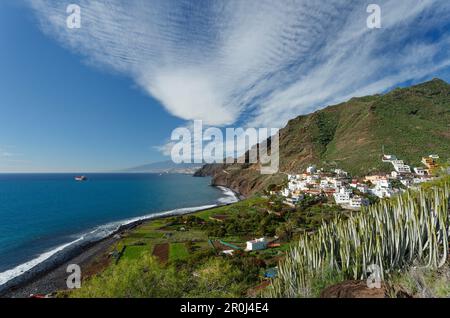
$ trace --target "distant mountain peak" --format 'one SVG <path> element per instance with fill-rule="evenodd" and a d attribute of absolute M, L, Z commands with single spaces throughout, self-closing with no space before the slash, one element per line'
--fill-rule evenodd
<path fill-rule="evenodd" d="M 125 169 L 121 172 L 125 172 L 158 173 L 194 173 L 197 169 L 201 168 L 202 164 L 185 163 L 177 164 L 170 160 L 161 161 Z"/>

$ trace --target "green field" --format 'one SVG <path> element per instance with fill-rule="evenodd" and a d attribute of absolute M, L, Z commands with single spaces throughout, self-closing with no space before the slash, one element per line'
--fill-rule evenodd
<path fill-rule="evenodd" d="M 188 258 L 189 254 L 185 244 L 183 243 L 171 243 L 170 246 L 169 255 L 169 259 L 170 261 L 179 260 L 183 260 Z"/>
<path fill-rule="evenodd" d="M 150 253 L 151 250 L 147 247 L 149 246 L 141 246 L 127 245 L 121 257 L 121 259 L 126 259 L 131 260 L 140 258 L 145 253 Z"/>

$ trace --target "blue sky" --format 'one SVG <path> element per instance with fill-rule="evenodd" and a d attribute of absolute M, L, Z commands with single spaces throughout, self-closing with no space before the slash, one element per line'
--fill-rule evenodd
<path fill-rule="evenodd" d="M 31 11 L 24 6 L 2 4 L 0 6 L 0 151 L 0 171 L 6 172 L 17 171 L 105 171 L 123 168 L 164 159 L 161 153 L 152 148 L 167 138 L 171 130 L 182 124 L 183 120 L 176 118 L 165 111 L 159 103 L 146 94 L 128 78 L 106 70 L 100 70 L 86 64 L 80 56 L 65 49 L 51 38 L 45 36 L 38 27 Z"/>
<path fill-rule="evenodd" d="M 357 96 L 383 92 L 393 87 L 417 83 L 437 76 L 449 81 L 450 50 L 450 3 L 445 0 L 378 1 L 382 10 L 382 29 L 371 30 L 366 27 L 368 1 L 271 1 L 206 1 L 198 2 L 183 0 L 128 1 L 125 7 L 122 1 L 7 0 L 0 2 L 0 171 L 109 171 L 166 159 L 167 148 L 171 132 L 175 127 L 188 126 L 193 119 L 200 119 L 213 126 L 282 127 L 289 118 Z M 66 27 L 66 7 L 70 2 L 81 6 L 82 29 L 72 31 Z"/>

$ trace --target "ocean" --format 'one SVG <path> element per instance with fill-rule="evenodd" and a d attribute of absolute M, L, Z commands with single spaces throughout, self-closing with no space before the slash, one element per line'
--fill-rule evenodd
<path fill-rule="evenodd" d="M 195 178 L 188 175 L 172 174 L 86 174 L 88 180 L 84 182 L 76 182 L 73 177 L 77 174 L 0 174 L 0 286 L 41 264 L 79 244 L 99 240 L 109 235 L 122 225 L 164 214 L 180 214 L 218 205 L 237 201 L 236 196 L 229 190 L 210 186 L 210 178 Z"/>

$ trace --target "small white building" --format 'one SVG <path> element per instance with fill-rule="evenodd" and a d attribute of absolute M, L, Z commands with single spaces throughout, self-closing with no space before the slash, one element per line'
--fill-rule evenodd
<path fill-rule="evenodd" d="M 343 181 L 338 179 L 334 179 L 333 182 L 333 187 L 337 190 L 343 186 Z"/>
<path fill-rule="evenodd" d="M 308 175 L 306 178 L 306 182 L 310 183 L 311 184 L 316 184 L 319 179 L 319 176 L 315 175 Z"/>
<path fill-rule="evenodd" d="M 391 197 L 393 193 L 389 180 L 385 178 L 382 178 L 374 182 L 376 186 L 372 189 L 370 189 L 370 193 L 377 196 L 377 197 L 382 198 Z"/>
<path fill-rule="evenodd" d="M 379 188 L 373 188 L 375 189 L 371 189 L 371 193 L 376 196 L 380 198 L 389 198 L 391 197 L 393 193 L 391 189 Z"/>
<path fill-rule="evenodd" d="M 394 155 L 383 155 L 382 160 L 382 161 L 387 163 L 397 160 L 397 157 Z"/>
<path fill-rule="evenodd" d="M 358 184 L 357 186 L 357 190 L 364 194 L 368 193 L 368 186 L 365 184 Z"/>
<path fill-rule="evenodd" d="M 395 160 L 391 162 L 396 172 L 401 173 L 411 173 L 411 169 L 409 165 L 404 164 L 403 160 Z"/>
<path fill-rule="evenodd" d="M 317 169 L 316 166 L 312 165 L 312 166 L 307 167 L 306 171 L 309 175 L 310 174 L 316 173 Z"/>
<path fill-rule="evenodd" d="M 288 197 L 285 199 L 285 203 L 292 205 L 296 206 L 294 205 L 296 204 L 300 201 L 300 197 L 298 196 L 291 196 L 293 197 Z"/>
<path fill-rule="evenodd" d="M 424 176 L 426 173 L 424 169 L 420 167 L 415 167 L 414 170 L 415 174 L 419 175 L 420 176 Z"/>
<path fill-rule="evenodd" d="M 390 184 L 389 180 L 386 178 L 382 178 L 380 179 L 375 182 L 375 186 L 381 188 L 390 188 L 391 185 Z"/>
<path fill-rule="evenodd" d="M 357 209 L 362 208 L 360 207 L 365 206 L 369 205 L 369 204 L 368 200 L 363 198 L 359 196 L 353 196 L 350 200 L 349 204 L 350 206 L 351 207 Z"/>
<path fill-rule="evenodd" d="M 350 198 L 352 193 L 352 189 L 340 188 L 341 189 L 337 192 L 333 194 L 336 204 L 347 204 L 350 202 Z"/>
<path fill-rule="evenodd" d="M 391 173 L 391 177 L 394 179 L 397 179 L 400 175 L 400 173 L 396 171 L 392 171 Z"/>
<path fill-rule="evenodd" d="M 347 172 L 341 169 L 336 169 L 335 168 L 334 173 L 339 176 L 345 176 L 345 178 L 348 174 Z"/>
<path fill-rule="evenodd" d="M 420 176 L 422 177 L 417 177 L 412 180 L 413 185 L 414 184 L 418 184 L 431 181 L 432 180 L 434 179 L 427 176 Z"/>
<path fill-rule="evenodd" d="M 402 184 L 406 187 L 408 187 L 412 185 L 412 180 L 410 179 L 402 179 L 400 180 L 401 184 Z"/>
<path fill-rule="evenodd" d="M 262 250 L 267 248 L 267 240 L 264 238 L 258 238 L 260 239 L 256 239 L 249 241 L 246 242 L 246 249 L 247 251 Z"/>
<path fill-rule="evenodd" d="M 321 179 L 320 184 L 320 188 L 322 189 L 329 188 L 330 186 L 329 182 L 325 179 Z"/>

